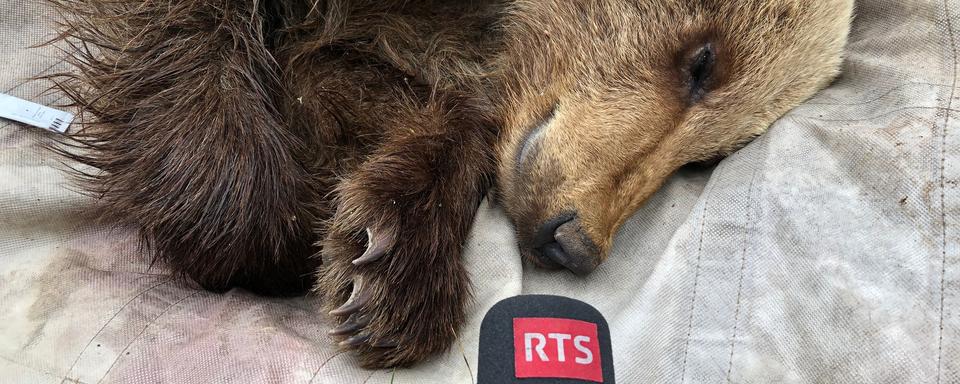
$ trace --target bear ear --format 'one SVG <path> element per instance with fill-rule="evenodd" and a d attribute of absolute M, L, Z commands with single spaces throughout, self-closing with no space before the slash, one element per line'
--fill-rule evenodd
<path fill-rule="evenodd" d="M 684 81 L 688 94 L 688 101 L 692 104 L 699 102 L 706 94 L 714 84 L 714 75 L 717 58 L 717 54 L 713 44 L 708 42 L 696 47 L 687 54 L 685 59 L 681 61 L 681 72 L 685 78 Z"/>

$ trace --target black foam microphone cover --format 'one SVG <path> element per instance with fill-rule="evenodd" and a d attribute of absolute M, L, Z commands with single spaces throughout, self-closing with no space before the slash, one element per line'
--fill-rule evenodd
<path fill-rule="evenodd" d="M 610 334 L 608 324 L 600 313 L 590 305 L 580 301 L 564 297 L 545 295 L 525 295 L 506 299 L 493 306 L 486 315 L 481 325 L 479 349 L 478 384 L 492 384 L 515 383 L 532 384 L 615 383 Z"/>

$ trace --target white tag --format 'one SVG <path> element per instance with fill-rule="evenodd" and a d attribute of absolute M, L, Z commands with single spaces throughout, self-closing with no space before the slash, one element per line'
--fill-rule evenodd
<path fill-rule="evenodd" d="M 72 122 L 74 118 L 73 114 L 27 101 L 7 94 L 0 93 L 0 117 L 16 121 L 33 126 L 54 131 L 61 133 L 65 133 Z"/>

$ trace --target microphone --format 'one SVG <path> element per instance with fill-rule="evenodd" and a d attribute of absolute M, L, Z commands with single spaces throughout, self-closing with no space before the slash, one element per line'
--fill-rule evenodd
<path fill-rule="evenodd" d="M 600 312 L 585 302 L 563 297 L 546 295 L 524 295 L 506 299 L 494 305 L 486 314 L 481 324 L 479 345 L 478 384 L 524 383 L 531 384 L 615 383 L 609 326 Z"/>

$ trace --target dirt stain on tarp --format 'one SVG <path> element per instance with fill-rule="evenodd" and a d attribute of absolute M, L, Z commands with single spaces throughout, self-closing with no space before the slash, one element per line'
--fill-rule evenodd
<path fill-rule="evenodd" d="M 84 286 L 89 286 L 91 281 L 105 278 L 110 273 L 89 267 L 90 255 L 74 250 L 59 249 L 51 258 L 51 262 L 43 268 L 30 285 L 32 290 L 36 290 L 36 296 L 27 313 L 28 320 L 35 325 L 31 331 L 24 348 L 28 348 L 35 343 L 42 334 L 44 327 L 49 319 L 59 317 L 60 313 L 67 308 L 71 295 L 79 290 Z"/>

